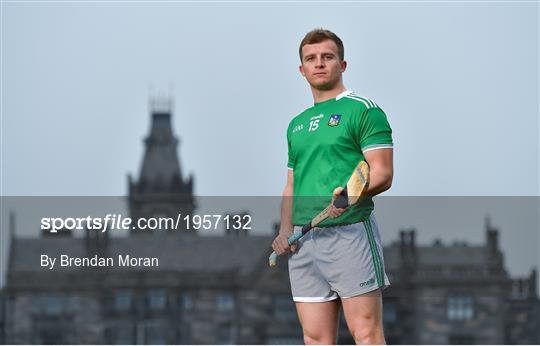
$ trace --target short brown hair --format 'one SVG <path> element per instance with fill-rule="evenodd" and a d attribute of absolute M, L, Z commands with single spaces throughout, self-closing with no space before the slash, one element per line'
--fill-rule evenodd
<path fill-rule="evenodd" d="M 331 40 L 337 45 L 339 57 L 342 62 L 344 59 L 344 48 L 342 40 L 335 34 L 331 31 L 320 28 L 311 31 L 306 34 L 304 38 L 301 42 L 299 49 L 299 54 L 301 62 L 303 57 L 302 54 L 302 50 L 303 46 L 310 44 L 314 44 L 322 42 L 326 40 Z"/>

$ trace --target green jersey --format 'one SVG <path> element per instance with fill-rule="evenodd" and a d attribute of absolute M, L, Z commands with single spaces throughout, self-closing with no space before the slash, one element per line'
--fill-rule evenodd
<path fill-rule="evenodd" d="M 382 148 L 392 148 L 392 132 L 384 112 L 371 100 L 358 96 L 350 91 L 346 91 L 334 98 L 314 105 L 292 119 L 287 129 L 288 153 L 288 168 L 293 170 L 294 178 L 293 225 L 302 225 L 307 223 L 331 202 L 333 190 L 339 186 L 344 187 L 358 162 L 362 160 L 366 151 Z M 369 216 L 374 206 L 371 198 L 365 198 L 337 218 L 324 220 L 319 226 L 324 227 L 362 222 Z"/>

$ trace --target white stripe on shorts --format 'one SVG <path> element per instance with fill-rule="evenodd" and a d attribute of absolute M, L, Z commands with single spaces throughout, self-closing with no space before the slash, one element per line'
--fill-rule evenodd
<path fill-rule="evenodd" d="M 294 297 L 293 295 L 293 301 L 296 302 L 325 302 L 337 299 L 339 298 L 337 294 L 338 293 L 333 292 L 335 293 L 332 296 L 328 297 Z"/>

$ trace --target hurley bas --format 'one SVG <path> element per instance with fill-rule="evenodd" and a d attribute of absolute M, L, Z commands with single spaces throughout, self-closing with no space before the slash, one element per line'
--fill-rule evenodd
<path fill-rule="evenodd" d="M 114 257 L 100 257 L 97 255 L 90 257 L 71 257 L 64 254 L 59 257 L 53 257 L 43 254 L 42 253 L 40 260 L 41 267 L 46 267 L 52 271 L 57 263 L 61 267 L 116 267 L 114 266 L 123 267 L 159 267 L 159 259 L 156 257 L 133 257 L 129 255 L 118 255 L 116 262 Z"/>

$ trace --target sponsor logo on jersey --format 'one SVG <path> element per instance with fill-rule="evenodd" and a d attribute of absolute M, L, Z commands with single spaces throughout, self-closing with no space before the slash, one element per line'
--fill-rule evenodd
<path fill-rule="evenodd" d="M 376 279 L 372 278 L 367 281 L 363 282 L 358 285 L 361 287 L 363 287 L 371 285 L 376 281 L 374 280 Z"/>
<path fill-rule="evenodd" d="M 324 114 L 319 114 L 319 115 L 311 117 L 310 120 L 314 120 L 323 118 L 324 116 Z"/>
<path fill-rule="evenodd" d="M 292 133 L 295 133 L 299 131 L 303 130 L 304 126 L 303 128 L 303 124 L 298 124 L 300 125 L 296 125 L 293 130 Z"/>
<path fill-rule="evenodd" d="M 340 122 L 341 116 L 340 114 L 334 114 L 332 115 L 331 115 L 329 120 L 328 123 L 329 126 L 338 126 Z"/>

